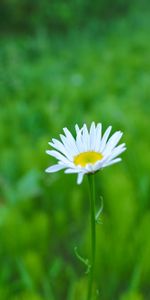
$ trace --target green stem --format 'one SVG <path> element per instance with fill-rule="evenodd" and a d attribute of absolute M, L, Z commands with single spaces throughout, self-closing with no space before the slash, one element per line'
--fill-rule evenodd
<path fill-rule="evenodd" d="M 89 188 L 90 204 L 91 220 L 91 266 L 89 276 L 88 292 L 87 296 L 87 300 L 91 300 L 92 299 L 93 281 L 94 277 L 95 259 L 96 238 L 96 230 L 95 213 L 95 185 L 94 176 L 93 174 L 89 174 L 88 176 Z"/>

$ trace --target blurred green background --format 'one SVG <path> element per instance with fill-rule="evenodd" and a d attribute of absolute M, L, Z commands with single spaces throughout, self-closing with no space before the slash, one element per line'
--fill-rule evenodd
<path fill-rule="evenodd" d="M 1 99 L 0 112 L 0 137 L 1 149 L 0 164 L 1 168 L 0 183 L 0 300 L 85 300 L 87 281 L 84 267 L 75 257 L 74 246 L 78 246 L 80 254 L 89 257 L 90 251 L 89 203 L 86 179 L 81 186 L 76 186 L 76 175 L 65 175 L 61 172 L 52 174 L 45 174 L 44 170 L 55 161 L 44 153 L 52 137 L 59 138 L 62 128 L 66 126 L 73 132 L 76 122 L 81 126 L 85 121 L 89 126 L 92 121 L 102 122 L 104 130 L 111 124 L 114 131 L 119 129 L 125 132 L 122 141 L 127 143 L 127 150 L 122 156 L 124 162 L 105 169 L 96 175 L 97 199 L 98 207 L 100 194 L 105 199 L 101 225 L 97 226 L 97 251 L 95 281 L 95 286 L 99 291 L 99 295 L 94 299 L 107 300 L 150 300 L 150 184 L 149 180 L 150 162 L 150 57 L 150 20 L 149 1 L 109 0 L 94 1 L 84 0 L 67 1 L 2 0 L 0 19 L 1 24 L 0 55 L 0 95 Z"/>

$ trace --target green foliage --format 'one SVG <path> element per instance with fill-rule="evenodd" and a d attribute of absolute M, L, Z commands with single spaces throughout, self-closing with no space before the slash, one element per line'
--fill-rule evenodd
<path fill-rule="evenodd" d="M 143 300 L 143 298 L 140 294 L 136 293 L 133 292 L 132 294 L 132 292 L 130 293 L 125 294 L 122 298 L 121 296 L 121 300 Z"/>
<path fill-rule="evenodd" d="M 127 151 L 122 155 L 123 159 L 122 163 L 104 170 L 96 175 L 97 195 L 97 207 L 99 208 L 99 198 L 101 194 L 104 199 L 104 208 L 102 216 L 102 224 L 97 226 L 97 250 L 95 280 L 95 288 L 100 292 L 96 299 L 109 300 L 146 300 L 150 298 L 149 282 L 150 274 L 150 243 L 149 230 L 150 226 L 149 181 L 150 162 L 149 151 L 149 130 L 150 122 L 149 115 L 150 111 L 149 100 L 150 93 L 149 84 L 149 55 L 150 51 L 149 28 L 149 13 L 136 12 L 113 22 L 112 27 L 102 35 L 92 35 L 87 31 L 76 35 L 72 33 L 67 37 L 57 35 L 53 37 L 45 36 L 40 33 L 32 37 L 13 37 L 7 36 L 1 39 L 0 56 L 2 69 L 1 76 L 1 104 L 0 115 L 1 123 L 0 132 L 1 152 L 0 163 L 1 167 L 0 184 L 1 193 L 0 200 L 0 300 L 37 300 L 84 299 L 86 292 L 87 277 L 84 266 L 76 259 L 73 247 L 77 246 L 80 254 L 89 258 L 89 236 L 90 232 L 89 221 L 89 206 L 86 179 L 81 186 L 76 186 L 76 175 L 65 175 L 61 172 L 49 175 L 44 173 L 44 169 L 55 161 L 44 153 L 52 136 L 58 138 L 63 127 L 67 125 L 73 132 L 75 123 L 82 125 L 84 121 L 89 125 L 93 120 L 103 123 L 104 130 L 108 125 L 113 124 L 113 131 L 120 129 L 124 132 L 123 140 L 127 145 Z M 40 5 L 46 5 L 47 2 L 36 2 Z M 23 5 L 29 2 L 14 2 Z M 91 2 L 80 2 L 80 6 Z M 69 18 L 67 14 L 64 8 L 65 18 Z"/>
<path fill-rule="evenodd" d="M 70 31 L 70 27 L 74 28 L 87 27 L 91 22 L 95 27 L 99 24 L 101 20 L 107 19 L 108 20 L 119 14 L 123 14 L 128 11 L 131 5 L 129 0 L 116 0 L 112 2 L 111 0 L 103 0 L 99 1 L 97 0 L 93 3 L 92 1 L 88 0 L 77 0 L 73 1 L 55 0 L 51 1 L 47 0 L 39 1 L 41 0 L 12 0 L 2 0 L 1 5 L 1 21 L 3 30 L 12 31 L 18 31 L 29 32 L 36 31 L 38 27 L 42 30 L 54 31 Z"/>

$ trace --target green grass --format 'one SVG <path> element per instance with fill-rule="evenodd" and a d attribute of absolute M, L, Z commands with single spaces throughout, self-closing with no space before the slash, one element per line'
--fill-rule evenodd
<path fill-rule="evenodd" d="M 96 175 L 97 195 L 97 206 L 101 194 L 104 199 L 104 209 L 102 219 L 102 225 L 97 226 L 97 251 L 95 284 L 101 294 L 97 299 L 108 300 L 148 300 L 150 296 L 149 282 L 150 274 L 150 243 L 149 230 L 150 226 L 149 179 L 150 162 L 149 151 L 149 130 L 150 122 L 149 115 L 150 111 L 149 98 L 150 94 L 149 83 L 149 59 L 150 45 L 148 25 L 150 16 L 135 14 L 115 22 L 107 32 L 93 35 L 88 33 L 72 34 L 68 37 L 52 37 L 39 35 L 32 37 L 6 37 L 1 39 L 1 47 L 0 52 L 2 69 L 1 76 L 1 104 L 0 115 L 1 121 L 0 134 L 1 138 L 0 215 L 0 262 L 1 266 L 0 279 L 0 299 L 5 300 L 58 300 L 62 299 L 71 300 L 84 300 L 87 282 L 87 277 L 84 273 L 84 268 L 76 258 L 73 249 L 77 245 L 81 254 L 88 257 L 90 248 L 89 241 L 89 206 L 86 179 L 81 187 L 76 185 L 76 175 L 65 175 L 61 172 L 50 175 L 44 173 L 44 169 L 55 161 L 46 155 L 45 151 L 48 147 L 48 141 L 53 137 L 58 138 L 64 126 L 69 127 L 73 132 L 75 123 L 82 125 L 84 121 L 89 124 L 93 121 L 102 122 L 105 130 L 108 125 L 113 124 L 113 131 L 118 129 L 124 132 L 123 140 L 127 145 L 127 150 L 122 156 L 124 162 L 104 170 Z"/>

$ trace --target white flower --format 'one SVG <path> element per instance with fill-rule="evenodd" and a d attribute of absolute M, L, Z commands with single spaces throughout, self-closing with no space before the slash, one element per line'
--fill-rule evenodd
<path fill-rule="evenodd" d="M 98 122 L 97 127 L 93 121 L 91 125 L 89 132 L 85 123 L 81 129 L 76 125 L 75 127 L 76 133 L 76 137 L 75 139 L 67 128 L 63 128 L 64 135 L 60 134 L 61 141 L 54 139 L 49 143 L 55 150 L 47 150 L 46 153 L 54 157 L 58 160 L 58 163 L 49 167 L 45 171 L 49 173 L 56 172 L 60 170 L 65 169 L 65 173 L 78 173 L 77 183 L 79 184 L 82 182 L 84 174 L 93 173 L 103 168 L 121 161 L 121 158 L 117 156 L 126 150 L 125 142 L 117 147 L 117 145 L 122 136 L 121 130 L 116 132 L 108 139 L 112 127 L 110 125 L 105 132 L 102 137 L 102 125 Z"/>

